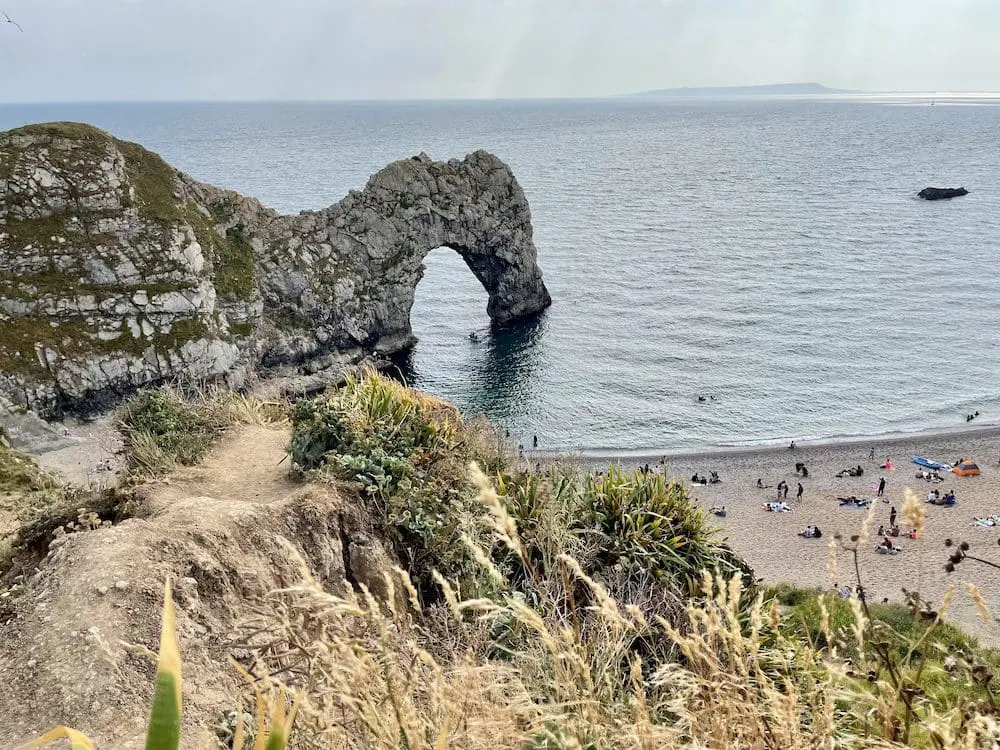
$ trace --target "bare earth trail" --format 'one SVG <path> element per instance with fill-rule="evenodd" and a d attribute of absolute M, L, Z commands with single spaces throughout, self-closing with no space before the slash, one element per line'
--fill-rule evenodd
<path fill-rule="evenodd" d="M 289 478 L 285 452 L 288 430 L 242 425 L 225 436 L 198 467 L 187 468 L 140 488 L 140 516 L 108 528 L 65 535 L 54 540 L 38 572 L 31 576 L 24 594 L 0 610 L 0 748 L 16 747 L 61 723 L 88 733 L 97 747 L 140 748 L 151 699 L 155 664 L 141 649 L 157 650 L 164 580 L 173 580 L 183 668 L 185 730 L 181 748 L 203 748 L 204 726 L 216 723 L 222 713 L 236 707 L 246 691 L 226 658 L 238 647 L 240 626 L 271 591 L 299 583 L 302 573 L 284 545 L 287 539 L 297 549 L 318 581 L 331 593 L 345 592 L 345 567 L 372 560 L 372 569 L 381 571 L 384 552 L 366 533 L 362 516 L 332 488 L 301 484 Z"/>
<path fill-rule="evenodd" d="M 200 465 L 179 469 L 167 479 L 153 483 L 151 500 L 154 508 L 166 507 L 183 498 L 198 497 L 222 503 L 233 501 L 244 503 L 273 503 L 284 499 L 301 487 L 287 475 L 289 466 L 285 451 L 289 436 L 288 430 L 256 426 L 244 426 L 217 445 Z"/>

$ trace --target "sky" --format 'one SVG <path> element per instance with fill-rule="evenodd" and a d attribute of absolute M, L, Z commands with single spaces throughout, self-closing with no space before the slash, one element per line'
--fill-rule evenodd
<path fill-rule="evenodd" d="M 815 81 L 829 86 L 877 91 L 1000 91 L 1000 0 L 0 0 L 0 6 L 25 29 L 0 22 L 0 101 L 235 100 L 336 100 L 340 99 L 586 97 L 682 86 L 723 86 Z"/>

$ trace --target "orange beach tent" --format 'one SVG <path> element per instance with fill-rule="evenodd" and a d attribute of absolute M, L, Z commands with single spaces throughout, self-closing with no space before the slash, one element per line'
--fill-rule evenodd
<path fill-rule="evenodd" d="M 960 476 L 973 476 L 980 475 L 980 470 L 977 464 L 971 461 L 964 461 L 952 468 L 952 472 Z"/>

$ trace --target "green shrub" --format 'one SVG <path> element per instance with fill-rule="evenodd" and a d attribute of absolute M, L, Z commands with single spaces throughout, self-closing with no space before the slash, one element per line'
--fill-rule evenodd
<path fill-rule="evenodd" d="M 903 604 L 869 604 L 872 621 L 867 633 L 863 654 L 859 653 L 855 636 L 852 631 L 856 618 L 849 602 L 832 593 L 826 594 L 818 589 L 803 589 L 783 584 L 768 590 L 766 595 L 786 607 L 783 629 L 788 636 L 806 640 L 820 650 L 836 645 L 840 654 L 856 663 L 873 663 L 877 661 L 874 644 L 887 644 L 886 655 L 901 666 L 901 672 L 908 674 L 939 707 L 952 707 L 956 700 L 992 700 L 988 682 L 979 676 L 1000 672 L 1000 651 L 981 647 L 976 639 L 948 622 L 938 623 Z M 827 610 L 833 645 L 822 628 L 821 596 Z"/>
<path fill-rule="evenodd" d="M 688 499 L 685 487 L 658 474 L 637 472 L 626 473 L 612 466 L 606 473 L 589 477 L 583 486 L 580 513 L 574 529 L 579 533 L 598 533 L 602 542 L 597 562 L 599 567 L 621 570 L 629 579 L 640 580 L 648 574 L 659 580 L 669 580 L 678 583 L 686 594 L 694 595 L 700 591 L 702 571 L 717 569 L 725 575 L 742 574 L 749 589 L 753 585 L 752 571 L 723 545 L 706 523 L 701 510 Z"/>
<path fill-rule="evenodd" d="M 57 483 L 41 470 L 32 458 L 9 447 L 0 438 L 0 494 L 8 494 L 42 491 L 57 488 Z"/>
<path fill-rule="evenodd" d="M 288 450 L 293 461 L 305 471 L 318 471 L 355 485 L 374 508 L 390 533 L 397 553 L 423 592 L 437 591 L 430 574 L 435 569 L 461 581 L 475 568 L 460 538 L 476 500 L 465 468 L 471 460 L 496 465 L 498 456 L 489 454 L 489 441 L 478 440 L 452 405 L 412 390 L 369 369 L 359 377 L 349 377 L 342 387 L 320 398 L 297 402 L 292 411 L 293 430 Z"/>
<path fill-rule="evenodd" d="M 142 392 L 123 405 L 117 416 L 118 427 L 123 434 L 126 452 L 126 466 L 131 474 L 141 476 L 159 476 L 167 473 L 178 465 L 189 466 L 199 462 L 212 444 L 224 432 L 225 424 L 211 409 L 197 407 L 182 400 L 179 396 L 164 390 Z"/>

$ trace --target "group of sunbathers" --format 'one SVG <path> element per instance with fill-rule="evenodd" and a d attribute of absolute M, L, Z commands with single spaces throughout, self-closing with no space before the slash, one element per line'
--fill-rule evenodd
<path fill-rule="evenodd" d="M 809 525 L 802 531 L 797 534 L 800 536 L 806 538 L 822 538 L 822 533 L 819 527 L 814 525 Z"/>
<path fill-rule="evenodd" d="M 875 551 L 881 554 L 888 554 L 892 555 L 897 554 L 902 551 L 899 547 L 895 546 L 891 539 L 887 536 L 883 536 L 882 541 L 876 546 Z"/>
<path fill-rule="evenodd" d="M 843 469 L 834 476 L 841 478 L 846 476 L 855 477 L 859 477 L 863 475 L 864 471 L 860 464 L 856 467 L 851 467 Z"/>
<path fill-rule="evenodd" d="M 954 506 L 956 503 L 955 495 L 953 490 L 943 495 L 936 489 L 928 493 L 927 501 L 929 504 L 945 506 Z"/>
<path fill-rule="evenodd" d="M 841 507 L 849 506 L 859 508 L 866 508 L 870 506 L 872 502 L 870 498 L 853 496 L 848 497 L 839 497 L 837 498 Z"/>
<path fill-rule="evenodd" d="M 791 512 L 792 510 L 791 506 L 787 503 L 783 501 L 777 502 L 768 502 L 763 504 L 764 509 L 769 512 Z"/>
<path fill-rule="evenodd" d="M 900 527 L 897 525 L 893 525 L 887 528 L 883 525 L 880 525 L 876 534 L 876 535 L 884 538 L 889 537 L 895 537 L 904 536 L 908 538 L 915 539 L 917 538 L 917 534 L 916 529 L 912 529 L 911 531 L 904 534 L 901 531 Z"/>
<path fill-rule="evenodd" d="M 1000 526 L 1000 515 L 992 515 L 994 516 L 982 517 L 975 517 L 973 522 L 970 525 L 974 527 L 989 527 Z"/>
<path fill-rule="evenodd" d="M 718 472 L 712 470 L 709 477 L 700 476 L 697 472 L 692 476 L 690 481 L 694 484 L 706 485 L 709 484 L 717 484 L 721 482 Z"/>
<path fill-rule="evenodd" d="M 921 470 L 916 473 L 916 478 L 924 480 L 928 482 L 937 483 L 945 481 L 936 470 L 930 471 Z"/>

